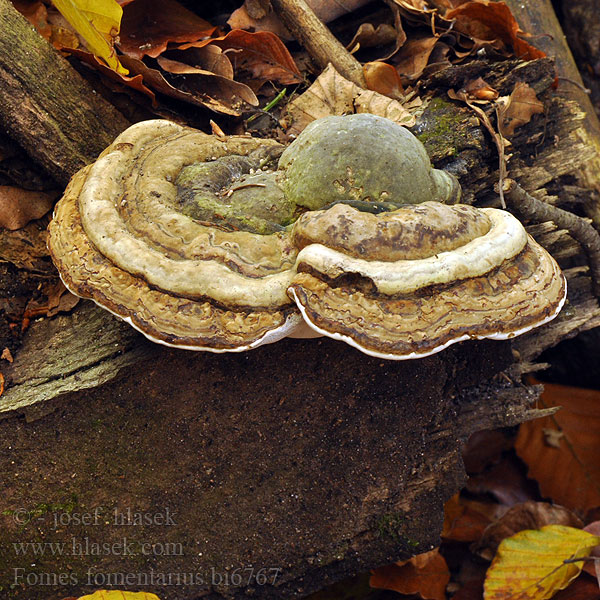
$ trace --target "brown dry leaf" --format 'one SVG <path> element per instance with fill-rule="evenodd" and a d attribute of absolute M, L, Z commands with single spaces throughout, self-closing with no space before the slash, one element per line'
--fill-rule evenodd
<path fill-rule="evenodd" d="M 156 91 L 179 100 L 205 107 L 218 113 L 234 116 L 240 116 L 241 108 L 240 103 L 243 99 L 239 95 L 243 86 L 245 96 L 249 97 L 248 93 L 249 89 L 241 84 L 223 77 L 217 76 L 212 73 L 196 73 L 188 83 L 189 91 L 177 88 L 168 82 L 160 71 L 152 69 L 139 60 L 123 55 L 122 62 L 133 73 L 143 76 L 143 82 Z"/>
<path fill-rule="evenodd" d="M 136 0 L 123 7 L 119 48 L 123 53 L 140 60 L 144 55 L 156 57 L 166 50 L 169 43 L 179 43 L 196 41 L 213 34 L 218 29 L 174 0 Z"/>
<path fill-rule="evenodd" d="M 79 302 L 80 298 L 72 294 L 67 290 L 61 280 L 55 283 L 43 283 L 41 290 L 41 296 L 28 302 L 23 315 L 23 320 L 28 320 L 40 316 L 45 316 L 50 317 L 55 315 L 60 312 L 69 312 Z"/>
<path fill-rule="evenodd" d="M 0 227 L 12 230 L 16 230 L 21 228 L 31 221 L 40 218 L 51 210 L 59 193 L 51 193 L 36 191 L 32 191 L 12 186 L 0 186 Z"/>
<path fill-rule="evenodd" d="M 252 29 L 256 31 L 268 31 L 274 33 L 283 39 L 292 41 L 293 37 L 277 17 L 272 11 L 261 18 L 251 16 L 253 13 L 252 7 L 249 8 L 247 1 L 243 6 L 233 12 L 230 17 L 227 23 L 232 29 Z M 342 15 L 353 11 L 368 3 L 371 0 L 345 0 L 341 2 L 338 0 L 306 0 L 307 4 L 311 7 L 319 19 L 325 23 L 327 23 Z"/>
<path fill-rule="evenodd" d="M 10 363 L 13 363 L 14 360 L 9 348 L 5 347 L 0 355 L 0 360 L 6 360 Z"/>
<path fill-rule="evenodd" d="M 334 67 L 330 64 L 308 89 L 300 96 L 288 104 L 288 112 L 292 123 L 288 133 L 297 135 L 312 121 L 326 116 L 347 114 L 357 112 L 365 113 L 367 112 L 388 118 L 404 126 L 411 127 L 415 122 L 415 117 L 399 102 L 373 91 L 363 89 L 341 76 Z"/>
<path fill-rule="evenodd" d="M 558 590 L 563 589 L 580 573 L 583 562 L 565 562 L 577 558 L 587 557 L 594 547 L 600 543 L 600 538 L 579 529 L 557 525 L 548 525 L 538 530 L 525 530 L 503 540 L 493 561 L 487 572 L 484 587 L 484 596 L 486 600 L 546 600 L 552 597 Z"/>
<path fill-rule="evenodd" d="M 233 67 L 226 53 L 220 47 L 213 45 L 209 45 L 199 48 L 190 48 L 184 51 L 171 51 L 168 56 L 199 68 L 230 79 L 234 79 L 234 72 Z"/>
<path fill-rule="evenodd" d="M 2 373 L 0 373 L 0 396 L 4 393 L 5 383 L 5 379 Z"/>
<path fill-rule="evenodd" d="M 33 2 L 29 2 L 25 0 L 12 0 L 13 6 L 33 25 L 40 35 L 49 41 L 52 34 L 52 28 L 48 21 L 48 16 L 46 7 L 41 1 Z"/>
<path fill-rule="evenodd" d="M 465 90 L 470 97 L 476 100 L 485 101 L 489 101 L 496 100 L 500 94 L 482 78 L 480 77 L 465 84 Z"/>
<path fill-rule="evenodd" d="M 486 502 L 481 502 L 464 498 L 457 494 L 444 505 L 444 523 L 441 537 L 445 540 L 450 540 L 460 542 L 471 542 L 478 541 L 487 527 L 507 511 L 508 507 L 496 503 Z"/>
<path fill-rule="evenodd" d="M 178 75 L 198 75 L 202 76 L 201 78 L 191 77 L 185 77 L 185 87 L 198 93 L 207 93 L 226 104 L 228 99 L 237 97 L 251 105 L 256 106 L 259 104 L 257 97 L 249 87 L 243 84 L 233 80 L 190 65 L 163 57 L 159 57 L 157 61 L 160 67 L 167 72 Z"/>
<path fill-rule="evenodd" d="M 411 39 L 404 44 L 399 53 L 395 56 L 393 61 L 396 69 L 400 76 L 406 77 L 411 80 L 416 80 L 421 76 L 428 63 L 435 46 L 440 38 L 433 36 L 424 37 Z"/>
<path fill-rule="evenodd" d="M 511 506 L 537 498 L 537 490 L 535 484 L 526 478 L 523 473 L 517 457 L 505 456 L 502 461 L 483 472 L 468 479 L 466 485 L 468 491 L 475 494 L 492 494 L 502 505 Z"/>
<path fill-rule="evenodd" d="M 210 45 L 215 45 L 225 51 L 232 63 L 236 73 L 240 70 L 250 71 L 253 80 L 254 88 L 258 89 L 265 81 L 277 81 L 284 85 L 302 82 L 302 75 L 286 47 L 278 36 L 269 32 L 259 32 L 253 33 L 237 29 L 230 32 L 224 36 L 181 45 L 178 49 L 200 48 Z"/>
<path fill-rule="evenodd" d="M 576 579 L 566 588 L 558 592 L 553 598 L 553 600 L 600 600 L 600 590 L 597 582 L 583 575 Z"/>
<path fill-rule="evenodd" d="M 583 569 L 585 571 L 597 580 L 599 587 L 600 585 L 600 546 L 596 546 L 591 552 L 590 557 L 598 559 L 592 562 L 585 563 Z M 600 521 L 595 521 L 586 525 L 583 530 L 594 535 L 600 536 Z"/>
<path fill-rule="evenodd" d="M 372 573 L 370 580 L 371 587 L 392 590 L 404 594 L 417 594 L 422 600 L 445 600 L 446 596 L 445 591 L 450 578 L 450 572 L 445 560 L 437 549 L 415 556 L 408 560 L 376 569 Z"/>
<path fill-rule="evenodd" d="M 35 273 L 47 275 L 55 271 L 50 261 L 46 244 L 47 237 L 46 224 L 35 221 L 20 229 L 13 231 L 0 228 L 0 259 L 11 262 L 18 267 Z"/>
<path fill-rule="evenodd" d="M 521 82 L 517 82 L 510 96 L 503 102 L 499 104 L 498 117 L 499 115 L 498 123 L 499 131 L 503 137 L 509 138 L 513 135 L 516 128 L 528 123 L 533 115 L 545 112 L 543 103 L 538 100 L 534 90 L 527 83 Z"/>
<path fill-rule="evenodd" d="M 403 30 L 399 31 L 389 23 L 381 23 L 376 27 L 370 23 L 361 23 L 356 33 L 351 41 L 347 46 L 349 51 L 354 52 L 361 48 L 367 48 L 395 44 L 397 50 L 403 44 L 406 39 L 406 35 Z"/>
<path fill-rule="evenodd" d="M 461 5 L 454 9 L 447 12 L 444 17 L 448 20 L 455 20 L 454 29 L 478 40 L 492 41 L 499 40 L 519 58 L 526 60 L 531 60 L 545 57 L 545 54 L 519 37 L 521 31 L 515 19 L 506 3 L 502 1 L 476 0 Z"/>
<path fill-rule="evenodd" d="M 485 559 L 491 560 L 502 540 L 512 536 L 520 531 L 528 529 L 540 529 L 544 526 L 550 524 L 581 528 L 584 524 L 574 513 L 564 507 L 543 502 L 528 501 L 511 507 L 504 515 L 486 528 L 477 546 L 476 552 Z"/>
<path fill-rule="evenodd" d="M 98 590 L 92 594 L 79 597 L 79 600 L 160 600 L 159 597 L 152 593 L 144 592 L 134 592 L 115 590 Z"/>
<path fill-rule="evenodd" d="M 399 76 L 396 70 L 392 65 L 378 61 L 374 61 L 363 64 L 363 71 L 367 87 L 369 89 L 389 97 L 398 99 L 402 97 L 404 90 Z"/>
<path fill-rule="evenodd" d="M 144 84 L 144 77 L 140 74 L 129 76 L 125 76 L 110 69 L 102 63 L 92 54 L 80 49 L 69 49 L 69 53 L 74 55 L 80 60 L 88 64 L 100 72 L 109 79 L 130 88 L 142 93 L 150 98 L 153 106 L 157 105 L 155 93 Z M 120 61 L 124 64 L 129 63 L 128 56 L 122 56 Z M 133 70 L 128 67 L 130 72 Z"/>
<path fill-rule="evenodd" d="M 540 399 L 540 407 L 563 406 L 556 414 L 524 423 L 520 426 L 515 446 L 518 455 L 528 466 L 529 476 L 537 481 L 543 496 L 551 498 L 555 502 L 574 510 L 583 511 L 600 506 L 600 406 L 600 391 L 583 389 L 553 384 L 544 384 L 545 389 Z M 553 429 L 565 433 L 558 448 L 547 445 L 543 429 Z"/>

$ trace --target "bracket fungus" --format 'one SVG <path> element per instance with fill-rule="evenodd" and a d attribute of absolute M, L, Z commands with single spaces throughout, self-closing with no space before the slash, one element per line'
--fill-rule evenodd
<path fill-rule="evenodd" d="M 58 205 L 49 231 L 49 250 L 65 284 L 74 294 L 91 299 L 135 327 L 155 342 L 182 348 L 219 352 L 247 350 L 307 330 L 347 342 L 368 354 L 389 359 L 417 358 L 438 352 L 452 343 L 472 338 L 508 339 L 547 322 L 558 314 L 566 298 L 566 282 L 553 258 L 530 237 L 518 220 L 505 211 L 457 204 L 461 189 L 453 175 L 432 168 L 423 146 L 407 130 L 382 117 L 364 114 L 321 119 L 309 125 L 287 149 L 274 141 L 241 136 L 216 137 L 166 121 L 145 121 L 128 128 L 95 162 L 75 175 Z"/>

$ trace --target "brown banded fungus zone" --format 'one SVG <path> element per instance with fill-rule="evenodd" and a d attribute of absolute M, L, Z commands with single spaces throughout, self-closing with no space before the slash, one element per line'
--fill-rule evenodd
<path fill-rule="evenodd" d="M 49 249 L 65 284 L 73 293 L 93 300 L 134 326 L 154 341 L 178 347 L 219 352 L 245 350 L 292 335 L 302 335 L 302 329 L 344 341 L 369 354 L 395 360 L 430 355 L 457 341 L 473 338 L 509 339 L 556 317 L 567 295 L 565 281 L 554 259 L 528 236 L 520 222 L 504 211 L 454 204 L 460 197 L 460 186 L 452 175 L 433 169 L 422 145 L 407 130 L 384 118 L 364 114 L 316 120 L 286 149 L 274 141 L 240 137 L 215 137 L 165 121 L 143 121 L 127 130 L 92 164 L 76 174 L 56 208 L 50 228 Z"/>

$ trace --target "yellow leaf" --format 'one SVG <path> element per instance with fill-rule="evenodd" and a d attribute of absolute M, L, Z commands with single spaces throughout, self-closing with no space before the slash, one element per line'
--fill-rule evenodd
<path fill-rule="evenodd" d="M 121 65 L 117 57 L 114 47 L 114 43 L 119 33 L 122 14 L 122 7 L 114 0 L 52 0 L 57 9 L 72 26 L 85 40 L 90 51 L 105 61 L 109 67 L 121 74 L 127 74 L 128 70 Z"/>
<path fill-rule="evenodd" d="M 112 591 L 103 590 L 99 590 L 90 595 L 87 595 L 79 598 L 78 600 L 160 600 L 157 596 L 151 593 L 143 592 Z"/>
<path fill-rule="evenodd" d="M 565 588 L 580 572 L 584 561 L 564 563 L 566 560 L 588 556 L 593 548 L 600 543 L 600 538 L 579 529 L 560 525 L 549 525 L 537 530 L 524 530 L 502 541 L 495 557 L 487 572 L 484 587 L 484 600 L 545 600 L 550 598 L 558 591 Z"/>

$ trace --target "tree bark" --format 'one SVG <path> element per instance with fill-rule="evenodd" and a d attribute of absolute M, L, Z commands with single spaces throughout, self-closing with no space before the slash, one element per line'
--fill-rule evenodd
<path fill-rule="evenodd" d="M 122 114 L 96 93 L 93 89 L 46 40 L 37 33 L 23 16 L 18 13 L 9 0 L 0 0 L 0 113 L 0 125 L 40 164 L 60 183 L 66 184 L 72 175 L 95 158 L 129 123 Z"/>

